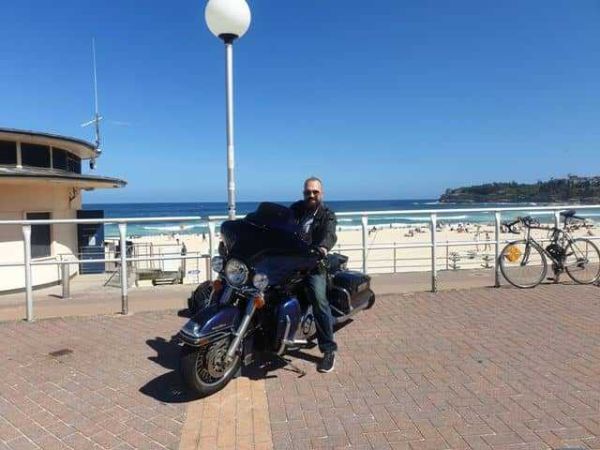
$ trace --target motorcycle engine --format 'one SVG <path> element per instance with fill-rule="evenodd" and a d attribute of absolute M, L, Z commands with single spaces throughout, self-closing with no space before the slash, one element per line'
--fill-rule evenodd
<path fill-rule="evenodd" d="M 546 247 L 546 250 L 555 260 L 560 261 L 565 257 L 565 251 L 562 247 L 557 244 L 551 244 Z"/>

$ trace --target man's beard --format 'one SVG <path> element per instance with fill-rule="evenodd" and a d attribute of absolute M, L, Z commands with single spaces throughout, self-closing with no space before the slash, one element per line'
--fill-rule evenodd
<path fill-rule="evenodd" d="M 305 204 L 308 210 L 314 211 L 315 210 L 318 208 L 321 202 L 317 199 L 314 198 L 310 198 L 305 200 Z"/>

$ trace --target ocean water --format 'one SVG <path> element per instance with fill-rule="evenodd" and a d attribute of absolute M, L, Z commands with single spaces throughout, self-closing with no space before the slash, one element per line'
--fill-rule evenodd
<path fill-rule="evenodd" d="M 127 203 L 83 204 L 84 209 L 103 209 L 105 218 L 161 217 L 225 215 L 227 210 L 226 203 L 209 202 L 203 203 Z M 427 210 L 473 208 L 518 207 L 543 206 L 543 204 L 528 203 L 462 204 L 441 204 L 434 200 L 407 200 L 331 201 L 326 204 L 336 212 L 357 212 L 407 210 Z M 209 232 L 206 224 L 200 221 L 190 222 L 169 222 L 128 224 L 128 236 L 156 235 L 176 233 L 181 234 L 196 234 Z M 401 227 L 429 223 L 429 216 L 416 214 L 402 215 L 387 214 L 379 216 L 370 216 L 369 226 L 388 227 Z M 438 215 L 438 222 L 447 223 L 493 223 L 494 219 L 493 213 L 450 213 Z M 515 213 L 503 213 L 502 220 L 508 220 L 519 215 L 534 215 L 543 222 L 549 222 L 553 220 L 551 213 L 531 211 Z M 360 215 L 355 217 L 338 217 L 338 227 L 350 229 L 360 227 L 361 221 Z M 238 202 L 236 206 L 238 214 L 245 214 L 255 210 L 259 202 Z M 105 226 L 105 237 L 118 237 L 117 225 L 109 224 Z M 592 220 L 600 218 L 600 210 L 586 210 L 579 214 Z M 286 206 L 292 202 L 278 202 Z"/>

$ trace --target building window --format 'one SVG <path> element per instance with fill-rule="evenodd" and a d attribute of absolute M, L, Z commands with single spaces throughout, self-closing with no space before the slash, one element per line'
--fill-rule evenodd
<path fill-rule="evenodd" d="M 51 225 L 31 225 L 31 254 L 32 258 L 38 258 L 51 256 Z M 26 220 L 50 220 L 50 213 L 41 213 L 37 212 L 35 213 L 26 213 Z"/>
<path fill-rule="evenodd" d="M 38 145 L 37 144 L 21 143 L 22 163 L 23 166 L 41 167 L 46 168 L 50 167 L 50 150 L 48 146 Z"/>
<path fill-rule="evenodd" d="M 16 142 L 4 141 L 0 141 L 0 164 L 5 165 L 16 165 L 17 161 L 17 149 Z"/>
<path fill-rule="evenodd" d="M 73 154 L 69 153 L 67 155 L 67 170 L 74 173 L 81 174 L 81 158 Z"/>
<path fill-rule="evenodd" d="M 81 158 L 65 150 L 58 148 L 53 148 L 53 168 L 58 169 L 64 170 L 75 173 L 81 174 Z"/>
<path fill-rule="evenodd" d="M 67 170 L 67 153 L 65 150 L 57 148 L 53 148 L 52 157 L 53 164 L 53 168 L 56 169 Z"/>

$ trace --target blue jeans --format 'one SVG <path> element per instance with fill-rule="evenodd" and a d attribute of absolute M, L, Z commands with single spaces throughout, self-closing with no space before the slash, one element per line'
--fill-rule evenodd
<path fill-rule="evenodd" d="M 307 278 L 307 287 L 308 299 L 312 305 L 315 321 L 319 348 L 323 353 L 337 351 L 337 345 L 334 340 L 333 329 L 333 319 L 330 306 L 327 298 L 326 285 L 326 275 L 320 273 L 310 274 Z"/>

